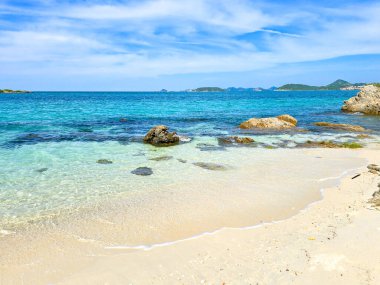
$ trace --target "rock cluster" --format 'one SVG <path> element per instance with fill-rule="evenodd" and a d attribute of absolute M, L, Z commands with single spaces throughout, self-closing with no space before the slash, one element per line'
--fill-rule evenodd
<path fill-rule="evenodd" d="M 145 143 L 147 143 L 151 144 L 155 146 L 168 146 L 178 144 L 180 140 L 179 136 L 174 132 L 170 133 L 169 131 L 168 133 L 168 127 L 167 127 L 163 125 L 158 125 L 160 126 L 156 126 L 149 130 L 149 132 L 145 135 L 144 140 Z"/>
<path fill-rule="evenodd" d="M 359 112 L 364 114 L 375 115 L 380 115 L 380 87 L 372 85 L 368 85 L 363 87 L 359 93 L 355 96 L 351 98 L 346 101 L 344 101 L 344 105 L 342 107 L 342 111 L 347 112 Z"/>
<path fill-rule="evenodd" d="M 245 129 L 250 129 L 254 128 L 263 129 L 287 129 L 294 128 L 297 124 L 297 120 L 293 117 L 289 115 L 281 115 L 276 117 L 260 118 L 252 118 L 240 124 L 240 128 Z"/>

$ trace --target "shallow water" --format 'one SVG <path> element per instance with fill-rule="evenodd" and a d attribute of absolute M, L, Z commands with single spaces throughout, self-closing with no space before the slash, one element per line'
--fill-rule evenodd
<path fill-rule="evenodd" d="M 175 93 L 136 93 L 36 92 L 29 94 L 5 94 L 0 96 L 0 229 L 11 230 L 49 225 L 54 219 L 64 229 L 90 238 L 101 239 L 108 243 L 125 243 L 136 244 L 166 241 L 225 226 L 244 226 L 290 214 L 319 198 L 319 189 L 325 185 L 320 179 L 338 176 L 346 170 L 360 166 L 364 163 L 350 150 L 333 150 L 331 157 L 320 158 L 310 150 L 293 150 L 291 159 L 282 151 L 264 149 L 264 145 L 294 147 L 296 142 L 319 140 L 356 141 L 356 134 L 320 129 L 311 124 L 316 121 L 324 121 L 357 124 L 373 130 L 371 141 L 376 140 L 380 128 L 379 119 L 375 117 L 341 113 L 339 109 L 343 101 L 356 93 L 347 91 L 307 92 Z M 278 115 L 287 112 L 298 119 L 300 127 L 311 130 L 307 133 L 289 132 L 277 133 L 247 132 L 257 143 L 252 147 L 226 147 L 218 144 L 217 137 L 235 134 L 248 135 L 236 127 L 241 122 L 253 116 L 261 117 Z M 141 138 L 153 125 L 166 124 L 179 133 L 191 137 L 192 142 L 169 148 L 157 148 L 141 143 Z M 109 229 L 105 226 L 103 236 L 95 233 L 100 230 L 99 219 L 109 221 L 119 229 L 108 235 Z M 193 164 L 200 162 L 222 164 L 222 171 L 207 170 Z M 130 172 L 139 167 L 150 167 L 153 173 L 149 176 L 137 176 Z M 98 159 L 112 160 L 113 164 L 97 164 Z M 155 159 L 170 155 L 170 159 Z"/>

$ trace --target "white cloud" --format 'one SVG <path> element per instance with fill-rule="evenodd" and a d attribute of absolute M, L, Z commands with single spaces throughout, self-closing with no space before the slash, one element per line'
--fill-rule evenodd
<path fill-rule="evenodd" d="M 92 74 L 99 76 L 117 74 L 122 74 L 128 77 L 144 77 L 171 74 L 211 72 L 227 72 L 257 70 L 283 63 L 318 60 L 346 55 L 370 53 L 380 53 L 380 4 L 368 4 L 336 9 L 326 9 L 322 7 L 299 7 L 299 12 L 295 12 L 284 6 L 256 4 L 250 1 L 214 0 L 157 0 L 155 1 L 138 1 L 104 5 L 96 4 L 62 4 L 52 1 L 46 1 L 43 5 L 33 8 L 2 6 L 0 13 L 28 16 L 32 21 L 7 22 L 0 31 L 0 63 L 5 66 L 0 73 L 16 72 L 50 74 L 56 73 L 67 74 Z M 260 38 L 246 39 L 243 34 L 256 32 L 263 34 Z"/>

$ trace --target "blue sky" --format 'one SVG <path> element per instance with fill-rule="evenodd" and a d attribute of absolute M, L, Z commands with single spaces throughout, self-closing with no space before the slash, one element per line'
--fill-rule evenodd
<path fill-rule="evenodd" d="M 338 78 L 356 82 L 380 81 L 380 1 L 264 1 L 242 0 L 132 0 L 128 1 L 30 0 L 0 0 L 0 88 L 40 90 L 158 90 L 162 88 L 178 90 L 203 86 L 220 86 L 267 87 L 289 83 L 326 84 Z"/>

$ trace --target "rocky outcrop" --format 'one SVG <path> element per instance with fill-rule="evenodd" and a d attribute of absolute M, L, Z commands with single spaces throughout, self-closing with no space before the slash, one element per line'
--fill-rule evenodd
<path fill-rule="evenodd" d="M 178 144 L 180 140 L 179 136 L 174 132 L 170 133 L 168 131 L 168 127 L 167 127 L 163 125 L 153 127 L 144 137 L 144 142 L 147 143 L 157 146 L 168 146 Z"/>
<path fill-rule="evenodd" d="M 285 114 L 286 115 L 281 115 L 277 117 L 279 119 L 283 121 L 289 122 L 290 123 L 294 125 L 295 126 L 296 126 L 298 121 L 293 117 L 289 115 Z"/>
<path fill-rule="evenodd" d="M 362 132 L 366 131 L 366 129 L 360 126 L 356 125 L 345 124 L 341 124 L 325 122 L 315 122 L 317 123 L 313 123 L 317 126 L 334 129 L 350 131 L 355 132 Z"/>
<path fill-rule="evenodd" d="M 277 117 L 261 118 L 252 118 L 240 124 L 240 128 L 245 129 L 250 129 L 254 128 L 263 129 L 288 129 L 293 128 L 297 125 L 297 120 L 293 117 L 289 115 L 281 115 Z"/>
<path fill-rule="evenodd" d="M 380 87 L 372 85 L 368 85 L 363 87 L 359 93 L 355 96 L 351 98 L 346 101 L 344 101 L 344 105 L 342 107 L 342 111 L 347 112 L 359 112 L 364 114 L 375 115 L 380 115 Z"/>

